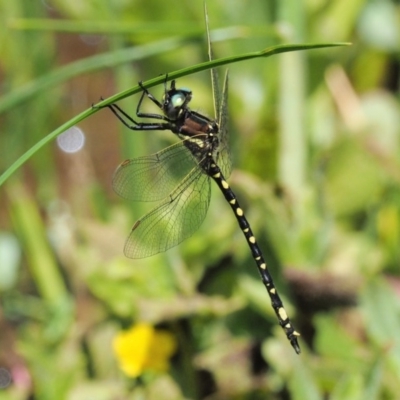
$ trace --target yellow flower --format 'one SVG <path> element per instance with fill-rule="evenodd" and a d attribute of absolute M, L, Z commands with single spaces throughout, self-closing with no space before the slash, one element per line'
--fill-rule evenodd
<path fill-rule="evenodd" d="M 132 377 L 136 377 L 142 374 L 144 370 L 151 370 L 161 372 L 168 370 L 169 366 L 169 359 L 175 351 L 177 346 L 175 338 L 168 332 L 159 330 L 155 330 L 153 326 L 146 323 L 140 323 L 131 327 L 129 330 L 118 333 L 113 340 L 113 348 L 121 370 L 128 376 Z"/>

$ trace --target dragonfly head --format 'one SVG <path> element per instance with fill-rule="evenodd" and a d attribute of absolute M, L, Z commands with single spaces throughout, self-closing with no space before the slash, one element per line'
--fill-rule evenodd
<path fill-rule="evenodd" d="M 189 88 L 185 88 L 175 89 L 175 81 L 172 81 L 170 89 L 165 92 L 163 99 L 163 111 L 167 117 L 173 120 L 177 119 L 187 108 L 187 106 L 190 101 L 192 97 L 192 92 Z"/>

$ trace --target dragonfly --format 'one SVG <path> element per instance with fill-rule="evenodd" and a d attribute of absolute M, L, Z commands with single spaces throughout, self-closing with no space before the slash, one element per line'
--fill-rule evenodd
<path fill-rule="evenodd" d="M 206 216 L 210 201 L 211 189 L 211 181 L 215 182 L 232 210 L 245 237 L 262 280 L 270 297 L 271 303 L 279 322 L 296 353 L 301 353 L 298 341 L 299 334 L 294 328 L 289 318 L 276 288 L 264 257 L 242 208 L 236 196 L 227 181 L 231 171 L 231 162 L 228 143 L 228 114 L 227 110 L 228 98 L 228 71 L 225 75 L 222 92 L 220 91 L 217 71 L 212 68 L 211 73 L 215 118 L 213 119 L 193 110 L 189 106 L 193 92 L 187 88 L 177 88 L 175 79 L 167 86 L 168 74 L 165 79 L 163 98 L 159 102 L 140 81 L 142 93 L 136 109 L 136 120 L 115 103 L 108 105 L 113 114 L 128 128 L 134 131 L 170 131 L 180 139 L 178 142 L 154 154 L 124 161 L 117 169 L 113 177 L 113 187 L 116 193 L 124 198 L 135 201 L 159 201 L 158 205 L 135 223 L 125 243 L 124 252 L 127 257 L 135 259 L 148 257 L 167 250 L 177 245 L 189 237 L 199 228 Z M 147 97 L 162 113 L 146 113 L 141 111 L 142 102 Z M 210 61 L 212 56 L 210 35 L 207 27 Z M 153 122 L 141 122 L 142 118 L 151 119 Z"/>

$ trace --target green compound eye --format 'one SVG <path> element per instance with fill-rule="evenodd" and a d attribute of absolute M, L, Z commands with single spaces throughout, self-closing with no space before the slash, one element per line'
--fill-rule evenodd
<path fill-rule="evenodd" d="M 170 101 L 173 108 L 180 108 L 185 102 L 187 96 L 181 93 L 177 93 L 171 97 Z"/>

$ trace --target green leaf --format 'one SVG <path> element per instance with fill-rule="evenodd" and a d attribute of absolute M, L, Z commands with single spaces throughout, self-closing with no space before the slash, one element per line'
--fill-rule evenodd
<path fill-rule="evenodd" d="M 381 280 L 374 279 L 365 289 L 362 295 L 362 303 L 367 333 L 373 343 L 375 343 L 381 353 L 382 357 L 387 361 L 393 373 L 400 379 L 400 321 L 399 316 L 400 312 L 399 300 L 395 293 L 390 289 L 388 285 Z"/>
<path fill-rule="evenodd" d="M 333 400 L 359 400 L 363 399 L 363 390 L 365 383 L 363 378 L 359 372 L 355 374 L 349 374 L 345 375 L 339 380 L 332 393 L 331 398 Z"/>
<path fill-rule="evenodd" d="M 273 46 L 260 51 L 248 53 L 236 56 L 232 56 L 209 61 L 175 71 L 167 74 L 167 76 L 162 75 L 144 82 L 142 86 L 149 88 L 165 82 L 198 72 L 220 66 L 255 58 L 266 58 L 276 54 L 294 51 L 315 49 L 349 45 L 349 43 L 321 43 L 319 44 L 293 44 Z M 0 186 L 19 168 L 32 156 L 45 145 L 62 133 L 98 111 L 109 104 L 119 101 L 141 91 L 141 87 L 138 85 L 128 89 L 100 102 L 96 106 L 86 110 L 68 121 L 42 139 L 37 143 L 10 166 L 0 177 Z"/>

